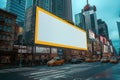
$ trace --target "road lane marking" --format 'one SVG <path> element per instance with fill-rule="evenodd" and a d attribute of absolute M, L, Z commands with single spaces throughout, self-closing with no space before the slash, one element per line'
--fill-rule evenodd
<path fill-rule="evenodd" d="M 66 71 L 58 71 L 56 72 L 51 72 L 43 74 L 42 73 L 40 74 L 35 75 L 31 76 L 29 76 L 29 78 L 40 77 L 44 76 L 53 75 L 59 73 L 64 73 Z"/>
<path fill-rule="evenodd" d="M 37 77 L 32 79 L 37 79 L 41 80 L 42 78 L 42 80 L 46 79 L 50 80 L 50 78 L 55 78 L 53 77 L 59 76 L 64 77 L 66 75 L 63 73 L 59 73 L 61 74 L 49 75 L 49 76 Z"/>

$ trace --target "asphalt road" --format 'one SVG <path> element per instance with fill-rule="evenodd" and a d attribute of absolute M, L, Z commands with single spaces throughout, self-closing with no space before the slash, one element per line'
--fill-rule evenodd
<path fill-rule="evenodd" d="M 0 80 L 120 80 L 120 63 L 118 64 L 103 63 L 97 62 L 93 62 L 95 63 L 88 63 L 72 64 L 65 64 L 61 66 L 57 66 L 51 67 L 45 66 L 29 67 L 20 68 L 6 69 L 0 70 Z"/>

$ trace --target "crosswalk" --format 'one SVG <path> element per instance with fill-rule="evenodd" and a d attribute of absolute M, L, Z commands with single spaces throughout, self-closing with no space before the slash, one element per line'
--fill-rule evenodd
<path fill-rule="evenodd" d="M 67 73 L 66 70 L 61 69 L 49 70 L 45 69 L 47 70 L 40 70 L 32 72 L 27 72 L 23 74 L 22 75 L 26 76 L 35 80 L 37 79 L 38 80 L 49 80 L 53 78 L 56 78 L 65 77 Z"/>
<path fill-rule="evenodd" d="M 89 65 L 70 65 L 68 66 L 61 67 L 59 68 L 45 69 L 40 69 L 35 71 L 23 73 L 20 75 L 23 75 L 33 80 L 51 80 L 61 78 L 65 78 L 70 77 L 70 74 L 74 74 L 74 72 L 79 72 L 87 70 L 92 68 L 92 64 L 91 66 Z M 82 66 L 87 66 L 89 67 L 84 67 L 80 68 Z"/>
<path fill-rule="evenodd" d="M 43 67 L 35 67 L 37 68 L 33 67 L 35 68 L 31 67 L 33 68 L 25 67 L 27 68 L 23 67 L 25 68 L 20 68 L 8 69 L 0 70 L 0 73 L 4 73 L 17 72 L 21 72 L 19 74 L 22 76 L 24 76 L 32 80 L 55 80 L 61 78 L 63 78 L 61 80 L 64 78 L 68 78 L 69 77 L 70 79 L 71 76 L 69 75 L 76 73 L 76 72 L 80 72 L 91 69 L 91 68 L 95 67 L 99 67 L 101 65 L 94 65 L 93 67 L 93 64 L 88 64 L 84 63 L 86 64 L 74 64 L 70 65 L 72 64 L 67 64 L 62 66 L 48 67 L 47 66 Z"/>

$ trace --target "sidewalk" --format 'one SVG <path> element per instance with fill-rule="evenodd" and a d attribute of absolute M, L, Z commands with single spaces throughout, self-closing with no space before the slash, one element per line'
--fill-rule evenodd
<path fill-rule="evenodd" d="M 13 68 L 17 68 L 19 66 L 17 65 L 10 65 L 0 64 L 0 70 L 3 69 Z"/>
<path fill-rule="evenodd" d="M 18 67 L 14 68 L 4 69 L 0 70 L 0 74 L 3 73 L 7 73 L 16 72 L 25 71 L 36 70 L 36 68 L 30 67 L 23 67 L 19 68 Z"/>

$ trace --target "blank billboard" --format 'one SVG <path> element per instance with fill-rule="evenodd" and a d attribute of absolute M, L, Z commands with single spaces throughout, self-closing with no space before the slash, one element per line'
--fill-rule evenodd
<path fill-rule="evenodd" d="M 86 32 L 83 30 L 73 25 L 50 13 L 38 7 L 36 7 L 36 18 L 35 33 L 35 44 L 39 44 L 58 47 L 70 48 L 74 49 L 87 50 L 87 45 Z"/>

